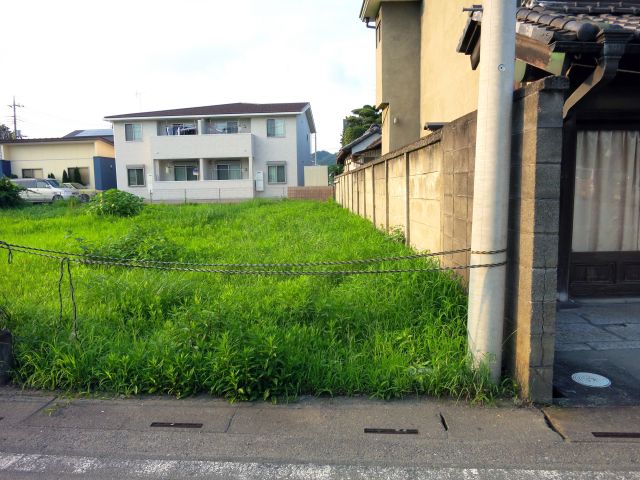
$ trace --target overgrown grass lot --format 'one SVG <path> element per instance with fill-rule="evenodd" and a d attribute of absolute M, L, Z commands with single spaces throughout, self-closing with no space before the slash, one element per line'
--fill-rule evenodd
<path fill-rule="evenodd" d="M 0 250 L 0 326 L 14 333 L 15 381 L 23 386 L 79 392 L 109 392 L 122 394 L 163 393 L 180 396 L 203 392 L 233 400 L 286 399 L 302 394 L 354 395 L 365 394 L 386 399 L 411 394 L 445 395 L 483 401 L 499 394 L 483 374 L 470 368 L 466 357 L 466 298 L 458 283 L 448 273 L 430 272 L 339 276 L 235 276 L 188 272 L 173 272 L 71 264 L 78 317 L 75 337 L 67 271 L 62 284 L 63 312 L 61 321 L 58 288 L 60 261 L 14 252 L 12 264 L 8 264 L 5 250 Z M 368 258 L 412 253 L 401 242 L 376 230 L 371 224 L 330 202 L 257 201 L 220 205 L 148 205 L 139 216 L 128 218 L 94 217 L 77 205 L 28 206 L 0 212 L 0 241 L 88 254 L 170 261 L 221 263 L 303 262 Z M 429 260 L 407 261 L 329 269 L 427 268 Z"/>

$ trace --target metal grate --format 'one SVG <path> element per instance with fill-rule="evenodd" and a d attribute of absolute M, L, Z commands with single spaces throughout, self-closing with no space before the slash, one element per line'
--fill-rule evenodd
<path fill-rule="evenodd" d="M 158 427 L 181 428 L 202 428 L 203 424 L 201 423 L 189 423 L 167 422 L 152 422 L 150 426 L 153 427 Z"/>
<path fill-rule="evenodd" d="M 636 438 L 640 439 L 640 432 L 592 432 L 592 435 L 597 438 Z"/>
<path fill-rule="evenodd" d="M 401 429 L 379 428 L 364 428 L 364 433 L 383 434 L 417 434 L 420 432 L 416 429 Z"/>

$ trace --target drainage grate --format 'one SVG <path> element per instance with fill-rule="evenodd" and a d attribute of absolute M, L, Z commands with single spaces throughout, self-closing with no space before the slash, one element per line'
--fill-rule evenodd
<path fill-rule="evenodd" d="M 183 428 L 202 428 L 203 424 L 201 423 L 184 423 L 162 422 L 152 422 L 150 426 L 153 427 L 160 427 Z"/>
<path fill-rule="evenodd" d="M 592 432 L 592 436 L 599 438 L 640 438 L 640 432 Z"/>
<path fill-rule="evenodd" d="M 383 434 L 417 434 L 420 432 L 416 429 L 401 429 L 379 428 L 364 428 L 364 433 Z"/>

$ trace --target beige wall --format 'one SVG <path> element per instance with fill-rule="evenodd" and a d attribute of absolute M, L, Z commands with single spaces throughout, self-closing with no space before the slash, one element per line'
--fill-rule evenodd
<path fill-rule="evenodd" d="M 75 160 L 92 158 L 94 155 L 94 148 L 93 143 L 50 143 L 48 144 L 23 144 L 5 145 L 5 152 L 6 158 L 13 161 L 32 160 L 39 160 L 43 161 L 56 160 Z"/>
<path fill-rule="evenodd" d="M 418 139 L 420 135 L 420 113 L 419 109 L 420 79 L 420 2 L 394 2 L 382 4 L 377 18 L 376 43 L 376 105 L 389 103 L 382 113 L 382 153 L 384 154 L 401 147 Z"/>
<path fill-rule="evenodd" d="M 22 169 L 41 169 L 45 178 L 52 172 L 57 180 L 61 181 L 63 177 L 63 171 L 72 168 L 88 168 L 90 182 L 89 187 L 94 188 L 95 184 L 93 156 L 115 157 L 113 146 L 99 141 L 82 142 L 29 144 L 4 144 L 3 149 L 5 158 L 11 161 L 12 173 L 22 178 Z"/>
<path fill-rule="evenodd" d="M 377 16 L 376 47 L 376 105 L 390 104 L 382 113 L 382 153 L 385 154 L 409 144 L 428 133 L 423 128 L 427 122 L 449 122 L 477 109 L 478 83 L 478 71 L 472 71 L 468 56 L 458 53 L 456 49 L 469 15 L 461 10 L 470 4 L 464 0 L 430 0 L 419 2 L 382 2 Z"/>
<path fill-rule="evenodd" d="M 99 156 L 111 158 L 115 158 L 115 150 L 114 145 L 99 141 L 95 141 L 95 156 Z"/>
<path fill-rule="evenodd" d="M 422 126 L 428 122 L 449 122 L 475 110 L 477 106 L 479 70 L 472 71 L 468 56 L 455 51 L 468 17 L 467 13 L 462 11 L 462 7 L 469 7 L 470 3 L 465 0 L 430 0 L 422 2 L 420 54 L 420 122 Z"/>
<path fill-rule="evenodd" d="M 328 186 L 328 166 L 324 165 L 318 165 L 314 166 L 304 166 L 304 186 L 313 186 L 324 187 Z"/>

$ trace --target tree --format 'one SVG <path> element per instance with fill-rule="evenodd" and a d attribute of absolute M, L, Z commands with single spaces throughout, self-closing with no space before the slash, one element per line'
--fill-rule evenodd
<path fill-rule="evenodd" d="M 47 177 L 47 178 L 51 179 L 55 179 L 56 178 L 54 174 L 53 173 L 49 173 Z"/>
<path fill-rule="evenodd" d="M 63 171 L 62 182 L 65 183 L 69 183 L 69 176 L 66 169 L 64 170 Z"/>
<path fill-rule="evenodd" d="M 14 139 L 14 134 L 9 127 L 3 124 L 0 124 L 0 140 L 10 140 Z"/>
<path fill-rule="evenodd" d="M 77 168 L 77 167 L 73 169 L 72 174 L 72 179 L 71 181 L 75 183 L 79 183 L 82 184 L 82 180 L 79 168 Z"/>
<path fill-rule="evenodd" d="M 352 110 L 352 115 L 347 116 L 343 121 L 343 131 L 341 139 L 341 145 L 344 146 L 356 139 L 366 132 L 371 125 L 381 123 L 381 117 L 380 112 L 376 110 L 376 108 L 370 105 L 364 105 L 363 107 Z"/>

